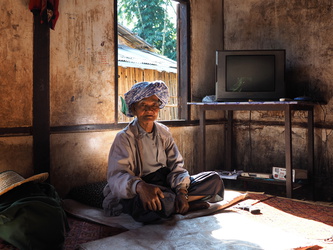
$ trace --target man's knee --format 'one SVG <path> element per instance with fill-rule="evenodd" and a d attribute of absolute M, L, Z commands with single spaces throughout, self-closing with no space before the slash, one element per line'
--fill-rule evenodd
<path fill-rule="evenodd" d="M 211 177 L 212 179 L 212 181 L 217 187 L 219 189 L 223 188 L 224 190 L 224 184 L 222 179 L 218 173 L 217 172 L 213 172 Z"/>
<path fill-rule="evenodd" d="M 223 199 L 224 197 L 224 183 L 222 179 L 219 174 L 215 172 L 214 174 L 213 172 L 212 179 L 212 184 L 214 187 L 215 192 L 214 193 L 218 195 Z"/>

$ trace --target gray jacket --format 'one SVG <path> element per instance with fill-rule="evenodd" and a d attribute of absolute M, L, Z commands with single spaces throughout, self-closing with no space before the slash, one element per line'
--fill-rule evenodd
<path fill-rule="evenodd" d="M 108 183 L 105 187 L 103 193 L 105 198 L 103 202 L 103 207 L 106 215 L 111 216 L 119 215 L 122 211 L 122 207 L 119 203 L 120 199 L 129 199 L 137 195 L 136 190 L 136 186 L 139 181 L 141 181 L 143 165 L 142 164 L 142 149 L 144 146 L 141 139 L 143 135 L 139 132 L 137 119 L 134 119 L 129 125 L 117 134 L 110 150 L 109 156 L 107 178 Z M 169 183 L 171 188 L 176 191 L 181 188 L 187 189 L 190 181 L 188 172 L 184 167 L 184 161 L 167 127 L 161 123 L 155 122 L 155 132 L 159 141 L 158 146 L 158 158 L 163 157 L 167 159 L 166 166 L 160 166 L 163 167 L 168 167 L 171 171 L 167 177 Z"/>

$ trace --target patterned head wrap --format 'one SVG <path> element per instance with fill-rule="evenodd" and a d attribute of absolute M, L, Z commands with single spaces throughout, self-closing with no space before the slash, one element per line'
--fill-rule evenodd
<path fill-rule="evenodd" d="M 138 102 L 143 99 L 151 96 L 155 95 L 160 99 L 161 103 L 159 107 L 161 109 L 167 104 L 169 96 L 168 88 L 165 84 L 164 82 L 159 80 L 160 81 L 148 82 L 140 82 L 132 86 L 132 88 L 126 93 L 125 94 L 125 100 L 121 99 L 122 101 L 122 113 L 129 117 L 133 117 L 134 116 L 130 110 L 130 106 L 134 103 Z"/>

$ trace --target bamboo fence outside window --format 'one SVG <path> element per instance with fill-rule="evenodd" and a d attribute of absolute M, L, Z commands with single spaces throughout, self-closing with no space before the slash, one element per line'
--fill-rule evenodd
<path fill-rule="evenodd" d="M 150 81 L 161 80 L 165 82 L 169 89 L 170 96 L 168 104 L 164 108 L 160 110 L 158 120 L 164 121 L 167 120 L 178 120 L 178 93 L 177 74 L 170 72 L 161 72 L 156 70 L 148 69 L 143 69 L 127 67 L 127 68 L 122 67 L 118 67 L 118 107 L 119 111 L 118 122 L 130 122 L 133 118 L 126 117 L 125 115 L 120 112 L 121 106 L 120 96 L 124 97 L 124 93 L 125 93 L 136 83 L 144 81 Z"/>

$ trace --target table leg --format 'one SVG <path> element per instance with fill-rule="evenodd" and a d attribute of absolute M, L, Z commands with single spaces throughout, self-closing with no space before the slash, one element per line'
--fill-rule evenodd
<path fill-rule="evenodd" d="M 311 108 L 308 112 L 308 178 L 310 179 L 311 176 L 310 184 L 312 187 L 312 200 L 316 201 L 315 192 L 315 182 L 314 163 L 314 124 L 313 118 L 314 120 L 313 113 L 313 108 Z"/>
<path fill-rule="evenodd" d="M 200 145 L 199 149 L 201 149 L 199 153 L 200 158 L 199 162 L 200 164 L 199 169 L 202 169 L 204 172 L 206 169 L 206 136 L 205 125 L 206 121 L 205 116 L 205 110 L 204 108 L 200 108 L 199 116 L 200 124 Z"/>
<path fill-rule="evenodd" d="M 228 120 L 227 125 L 226 144 L 225 143 L 226 151 L 226 170 L 230 171 L 234 170 L 232 168 L 233 147 L 233 112 L 232 110 L 228 110 L 227 113 L 227 118 Z"/>
<path fill-rule="evenodd" d="M 292 178 L 292 168 L 293 170 L 292 163 L 292 140 L 291 119 L 291 110 L 289 106 L 287 106 L 285 110 L 285 155 L 286 175 L 286 194 L 287 198 L 292 198 L 293 185 Z"/>

